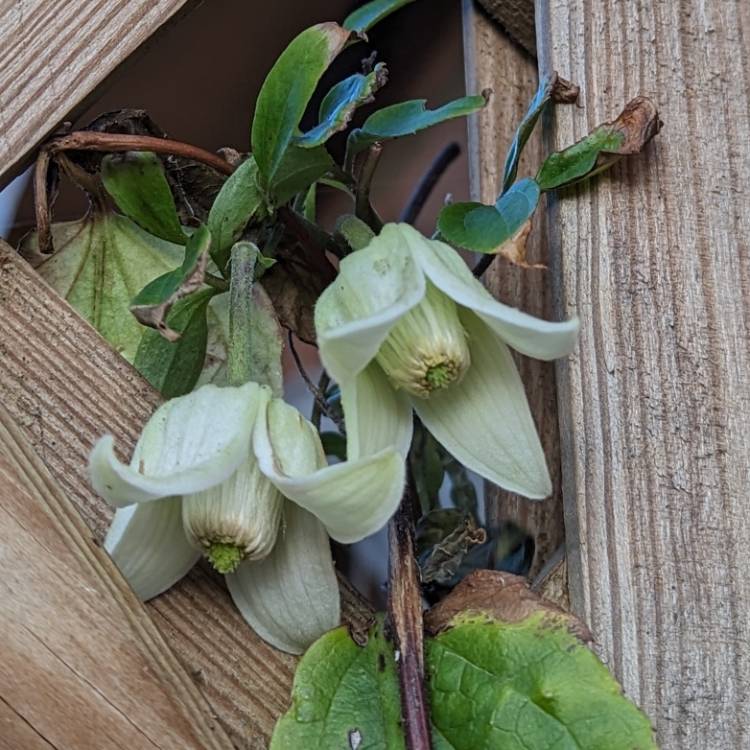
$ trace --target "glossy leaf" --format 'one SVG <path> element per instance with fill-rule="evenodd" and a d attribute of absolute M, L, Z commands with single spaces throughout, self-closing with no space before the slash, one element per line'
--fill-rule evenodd
<path fill-rule="evenodd" d="M 271 202 L 275 207 L 285 204 L 297 194 L 306 190 L 321 177 L 331 170 L 335 163 L 324 146 L 320 146 L 313 148 L 303 148 L 299 146 L 290 146 L 285 153 L 276 173 L 270 191 Z"/>
<path fill-rule="evenodd" d="M 534 180 L 527 178 L 516 183 L 492 206 L 475 203 L 459 203 L 451 204 L 442 209 L 438 219 L 438 227 L 441 234 L 451 244 L 478 252 L 494 252 L 505 242 L 513 237 L 523 226 L 532 215 L 538 203 L 540 192 L 539 187 Z"/>
<path fill-rule="evenodd" d="M 172 305 L 203 285 L 205 272 L 211 241 L 211 234 L 206 226 L 201 226 L 192 234 L 186 246 L 183 262 L 180 267 L 157 278 L 141 290 L 132 301 L 130 310 L 143 325 L 158 329 L 168 338 L 175 340 L 179 335 L 165 324 L 165 319 Z"/>
<path fill-rule="evenodd" d="M 379 110 L 368 117 L 362 127 L 353 131 L 349 136 L 348 149 L 353 154 L 366 148 L 373 143 L 412 134 L 454 118 L 469 115 L 485 106 L 487 100 L 481 95 L 464 97 L 450 102 L 434 110 L 425 108 L 426 100 L 412 100 L 389 106 Z"/>
<path fill-rule="evenodd" d="M 293 140 L 294 144 L 304 148 L 312 148 L 323 144 L 335 133 L 345 129 L 348 125 L 357 107 L 372 101 L 375 92 L 384 85 L 387 79 L 387 69 L 383 63 L 378 63 L 370 74 L 355 74 L 336 84 L 328 93 L 323 100 L 320 107 L 318 125 Z"/>
<path fill-rule="evenodd" d="M 41 276 L 85 318 L 126 359 L 132 363 L 145 330 L 129 312 L 130 302 L 137 292 L 155 278 L 174 268 L 184 253 L 184 248 L 150 235 L 124 216 L 112 213 L 91 213 L 82 220 L 53 224 L 52 231 L 56 252 L 51 256 L 41 256 L 37 269 Z M 37 235 L 31 234 L 24 241 L 20 249 L 26 256 L 33 255 Z"/>
<path fill-rule="evenodd" d="M 225 268 L 229 258 L 229 252 L 234 242 L 238 240 L 249 221 L 264 211 L 264 195 L 258 184 L 258 168 L 255 160 L 252 156 L 236 168 L 233 174 L 227 179 L 212 205 L 208 217 L 207 224 L 211 234 L 211 256 L 221 271 Z"/>
<path fill-rule="evenodd" d="M 617 161 L 621 156 L 638 153 L 659 131 L 662 125 L 655 104 L 645 97 L 638 97 L 627 104 L 616 120 L 599 126 L 582 140 L 563 150 L 552 154 L 546 159 L 539 171 L 536 178 L 541 190 L 549 190 L 571 184 L 602 171 Z"/>
<path fill-rule="evenodd" d="M 208 304 L 214 294 L 214 290 L 209 289 L 194 293 L 176 303 L 167 317 L 166 324 L 181 336 L 175 341 L 169 341 L 152 328 L 145 332 L 140 344 L 133 365 L 166 399 L 183 395 L 191 391 L 198 381 L 205 361 L 208 338 L 208 327 L 207 316 Z"/>
<path fill-rule="evenodd" d="M 166 178 L 161 161 L 153 152 L 133 152 L 109 155 L 102 160 L 101 175 L 104 186 L 122 212 L 145 230 L 162 239 L 178 244 L 186 244 L 187 238 L 181 227 L 172 193 Z"/>
<path fill-rule="evenodd" d="M 262 184 L 267 186 L 271 184 L 320 79 L 332 61 L 343 48 L 350 37 L 350 32 L 334 23 L 322 23 L 305 30 L 294 39 L 279 57 L 266 78 L 257 99 L 251 137 L 253 153 L 257 162 Z"/>
<path fill-rule="evenodd" d="M 504 168 L 502 194 L 508 191 L 516 178 L 521 153 L 547 103 L 552 100 L 560 102 L 571 103 L 575 102 L 578 96 L 579 88 L 559 77 L 556 72 L 546 76 L 540 81 L 539 86 L 530 104 L 517 129 L 507 154 Z"/>
<path fill-rule="evenodd" d="M 360 33 L 366 32 L 376 24 L 395 11 L 415 0 L 374 0 L 367 3 L 349 15 L 342 24 L 344 28 Z"/>

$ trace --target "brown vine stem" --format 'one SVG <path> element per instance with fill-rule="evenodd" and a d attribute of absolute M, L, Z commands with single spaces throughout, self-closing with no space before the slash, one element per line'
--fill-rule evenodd
<path fill-rule="evenodd" d="M 388 529 L 389 557 L 389 578 L 388 611 L 396 648 L 400 689 L 403 726 L 408 750 L 431 750 L 432 746 L 430 732 L 429 713 L 424 684 L 423 624 L 421 589 L 417 565 L 414 554 L 414 535 L 413 522 L 414 490 L 409 479 L 400 507 L 390 522 Z"/>
<path fill-rule="evenodd" d="M 232 175 L 234 166 L 218 155 L 193 145 L 178 141 L 151 136 L 107 133 L 91 131 L 77 131 L 55 139 L 43 147 L 52 154 L 69 150 L 84 150 L 108 152 L 135 151 L 151 151 L 162 154 L 178 156 L 205 164 L 226 175 Z"/>
<path fill-rule="evenodd" d="M 51 230 L 51 218 L 47 188 L 47 178 L 50 161 L 50 153 L 42 148 L 38 155 L 35 165 L 33 184 L 34 192 L 34 204 L 39 252 L 43 254 L 51 254 L 53 250 Z"/>

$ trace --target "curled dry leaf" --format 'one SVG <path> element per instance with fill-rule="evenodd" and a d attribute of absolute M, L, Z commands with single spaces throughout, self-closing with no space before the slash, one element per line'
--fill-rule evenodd
<path fill-rule="evenodd" d="M 562 78 L 555 72 L 550 83 L 550 98 L 554 103 L 571 104 L 576 103 L 580 92 L 579 86 L 567 80 Z"/>
<path fill-rule="evenodd" d="M 639 153 L 645 144 L 658 134 L 663 125 L 655 105 L 648 97 L 639 96 L 630 101 L 616 119 L 610 125 L 613 130 L 623 134 L 624 138 L 622 143 L 614 153 L 623 155 Z"/>
<path fill-rule="evenodd" d="M 530 264 L 526 262 L 526 245 L 532 226 L 531 219 L 528 219 L 518 231 L 498 248 L 497 254 L 504 258 L 513 264 L 528 269 L 546 269 L 546 265 L 540 263 Z"/>
<path fill-rule="evenodd" d="M 510 623 L 520 622 L 535 614 L 542 612 L 559 621 L 566 621 L 569 631 L 584 643 L 589 643 L 594 639 L 585 624 L 553 603 L 541 597 L 530 589 L 525 578 L 502 572 L 487 570 L 477 570 L 468 575 L 448 596 L 425 614 L 425 629 L 432 635 L 436 635 L 452 627 L 457 618 L 464 617 L 473 613 L 486 615 L 499 622 Z"/>

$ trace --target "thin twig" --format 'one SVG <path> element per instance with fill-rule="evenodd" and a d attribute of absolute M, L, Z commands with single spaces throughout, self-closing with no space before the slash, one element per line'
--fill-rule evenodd
<path fill-rule="evenodd" d="M 47 179 L 50 161 L 50 153 L 42 148 L 38 155 L 35 165 L 33 185 L 34 189 L 34 201 L 38 246 L 39 252 L 43 254 L 51 254 L 54 250 L 52 241 L 50 212 L 47 189 Z"/>
<path fill-rule="evenodd" d="M 382 228 L 382 223 L 370 203 L 370 193 L 373 178 L 383 150 L 383 143 L 377 142 L 369 147 L 363 160 L 361 169 L 358 176 L 357 181 L 355 204 L 355 215 L 367 224 L 377 234 Z"/>
<path fill-rule="evenodd" d="M 323 410 L 318 400 L 315 400 L 313 406 L 311 417 L 311 422 L 317 431 L 320 432 L 321 420 L 323 414 Z M 325 394 L 330 383 L 330 377 L 325 369 L 321 373 L 317 386 L 318 393 L 321 394 L 324 404 L 327 409 L 327 405 L 325 402 Z"/>
<path fill-rule="evenodd" d="M 411 224 L 415 222 L 438 181 L 450 165 L 462 153 L 458 142 L 452 142 L 443 149 L 434 160 L 415 188 L 406 206 L 402 212 L 399 221 Z"/>
<path fill-rule="evenodd" d="M 495 259 L 496 255 L 492 254 L 486 254 L 478 261 L 472 270 L 473 273 L 476 278 L 481 278 L 490 266 Z"/>
<path fill-rule="evenodd" d="M 388 612 L 396 646 L 400 689 L 403 726 L 407 750 L 431 750 L 432 746 L 429 724 L 429 711 L 424 688 L 424 666 L 422 600 L 418 569 L 414 554 L 414 531 L 412 521 L 412 508 L 414 504 L 415 492 L 410 478 L 400 506 L 388 526 L 389 566 Z"/>
<path fill-rule="evenodd" d="M 296 349 L 294 342 L 294 335 L 292 331 L 288 331 L 288 338 L 289 347 L 297 368 L 307 387 L 313 397 L 315 405 L 320 411 L 323 414 L 332 420 L 343 433 L 343 425 L 329 409 L 325 399 L 325 392 L 313 383 L 306 370 Z"/>
<path fill-rule="evenodd" d="M 158 153 L 177 156 L 206 164 L 222 174 L 231 175 L 234 170 L 234 166 L 221 157 L 194 145 L 174 140 L 142 135 L 119 134 L 90 131 L 77 131 L 55 139 L 44 146 L 42 150 L 47 150 L 52 154 L 69 150 L 80 150 L 110 152 L 135 151 L 152 151 Z"/>

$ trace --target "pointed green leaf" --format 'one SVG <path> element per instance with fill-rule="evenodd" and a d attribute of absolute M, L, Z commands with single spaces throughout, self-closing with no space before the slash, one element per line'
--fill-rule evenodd
<path fill-rule="evenodd" d="M 92 212 L 82 220 L 56 224 L 51 227 L 56 251 L 52 256 L 46 256 L 37 269 L 41 276 L 85 318 L 126 359 L 132 362 L 145 329 L 136 320 L 128 311 L 132 299 L 141 288 L 179 263 L 184 251 L 183 247 L 159 239 L 147 233 L 127 218 L 118 214 Z M 25 253 L 33 252 L 36 242 L 35 233 L 24 240 Z"/>
<path fill-rule="evenodd" d="M 208 336 L 207 308 L 215 290 L 209 289 L 191 294 L 175 304 L 166 319 L 166 325 L 181 335 L 177 341 L 168 341 L 155 330 L 149 329 L 144 334 L 135 357 L 134 366 L 164 397 L 171 398 L 183 395 L 191 391 L 199 379 L 206 356 Z"/>
<path fill-rule="evenodd" d="M 413 2 L 415 0 L 373 0 L 350 14 L 343 23 L 344 28 L 360 33 L 366 32 L 376 24 L 392 13 L 400 8 Z"/>
<path fill-rule="evenodd" d="M 434 110 L 425 109 L 426 100 L 412 100 L 389 106 L 379 110 L 368 117 L 362 127 L 351 132 L 347 147 L 352 155 L 377 142 L 412 134 L 454 118 L 469 115 L 485 106 L 487 100 L 481 95 L 464 97 L 450 102 Z"/>
<path fill-rule="evenodd" d="M 206 226 L 202 225 L 190 237 L 185 248 L 184 258 L 181 266 L 157 278 L 141 290 L 132 301 L 130 310 L 143 325 L 159 329 L 165 337 L 175 340 L 179 335 L 165 324 L 165 319 L 172 305 L 182 298 L 201 287 L 204 282 L 205 271 L 211 242 L 211 234 Z"/>
<path fill-rule="evenodd" d="M 528 108 L 517 129 L 507 154 L 504 169 L 502 193 L 508 191 L 516 178 L 521 153 L 547 103 L 552 100 L 557 102 L 574 103 L 577 99 L 580 88 L 561 78 L 555 73 L 546 76 L 540 81 L 539 86 Z"/>
<path fill-rule="evenodd" d="M 122 212 L 148 232 L 162 239 L 179 244 L 186 244 L 187 238 L 181 227 L 173 197 L 160 160 L 153 152 L 133 152 L 108 155 L 102 160 L 101 175 L 104 186 Z"/>
<path fill-rule="evenodd" d="M 438 219 L 438 227 L 442 236 L 451 244 L 478 252 L 495 252 L 504 242 L 512 237 L 532 215 L 538 203 L 540 192 L 538 184 L 532 179 L 526 178 L 516 183 L 492 206 L 472 202 L 451 204 L 443 208 Z"/>
<path fill-rule="evenodd" d="M 383 63 L 378 63 L 370 74 L 354 74 L 335 85 L 328 93 L 321 103 L 319 114 L 319 124 L 310 130 L 295 138 L 293 142 L 302 148 L 311 148 L 325 143 L 333 134 L 346 128 L 357 107 L 372 101 L 375 92 L 384 85 L 387 79 L 387 69 Z"/>
<path fill-rule="evenodd" d="M 264 196 L 258 184 L 258 169 L 255 160 L 252 156 L 239 165 L 223 185 L 210 210 L 207 222 L 211 235 L 211 256 L 221 271 L 225 268 L 229 258 L 229 252 L 234 242 L 238 240 L 249 221 L 264 212 Z"/>
<path fill-rule="evenodd" d="M 277 60 L 264 82 L 257 99 L 251 137 L 253 153 L 258 165 L 262 184 L 270 185 L 320 79 L 332 61 L 344 47 L 351 33 L 334 23 L 322 23 L 307 29 L 293 40 Z"/>
<path fill-rule="evenodd" d="M 313 148 L 304 148 L 296 146 L 289 146 L 276 172 L 270 191 L 271 205 L 278 206 L 283 205 L 297 194 L 306 190 L 315 182 L 334 167 L 334 162 L 324 146 L 320 146 Z"/>
<path fill-rule="evenodd" d="M 622 156 L 638 153 L 659 131 L 662 125 L 655 105 L 647 97 L 637 97 L 629 102 L 614 122 L 601 124 L 585 138 L 562 151 L 551 154 L 545 161 L 539 171 L 536 178 L 541 190 L 550 190 L 571 184 L 599 173 L 613 164 Z"/>

